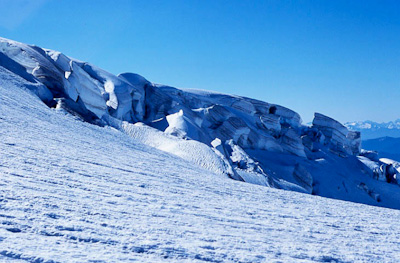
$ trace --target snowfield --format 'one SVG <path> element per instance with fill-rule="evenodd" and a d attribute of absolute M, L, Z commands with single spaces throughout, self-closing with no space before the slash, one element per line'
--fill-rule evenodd
<path fill-rule="evenodd" d="M 0 67 L 0 262 L 363 262 L 400 262 L 399 220 L 400 211 L 325 198 L 231 180 L 171 154 L 146 145 L 109 126 L 101 127 L 84 122 L 60 109 L 50 109 L 39 98 L 26 88 L 26 81 Z"/>

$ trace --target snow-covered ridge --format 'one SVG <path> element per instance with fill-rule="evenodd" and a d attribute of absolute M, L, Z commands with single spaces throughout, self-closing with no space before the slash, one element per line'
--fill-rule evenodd
<path fill-rule="evenodd" d="M 349 128 L 356 129 L 380 129 L 384 128 L 391 129 L 400 129 L 400 119 L 398 119 L 394 121 L 384 122 L 380 123 L 371 121 L 363 121 L 349 122 L 345 123 L 345 126 Z"/>
<path fill-rule="evenodd" d="M 348 122 L 344 125 L 350 130 L 356 131 L 360 131 L 363 135 L 363 140 L 370 139 L 374 139 L 382 137 L 400 137 L 400 119 L 396 119 L 398 120 L 380 123 L 369 121 L 364 121 Z"/>
<path fill-rule="evenodd" d="M 317 112 L 311 127 L 303 125 L 300 115 L 285 107 L 253 99 L 204 91 L 179 89 L 152 83 L 141 76 L 133 73 L 125 73 L 115 76 L 91 64 L 72 59 L 59 52 L 0 38 L 0 65 L 10 74 L 17 75 L 25 83 L 25 87 L 31 90 L 45 103 L 56 110 L 74 115 L 83 120 L 101 126 L 111 126 L 140 142 L 177 156 L 220 175 L 251 183 L 376 205 L 400 208 L 400 203 L 396 202 L 399 190 L 397 186 L 374 180 L 375 165 L 380 165 L 379 160 L 371 160 L 365 155 L 359 161 L 357 157 L 361 149 L 360 133 L 351 131 L 338 122 Z"/>

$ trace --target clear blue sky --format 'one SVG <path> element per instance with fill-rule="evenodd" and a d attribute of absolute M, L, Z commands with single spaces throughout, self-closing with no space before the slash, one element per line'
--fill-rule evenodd
<path fill-rule="evenodd" d="M 400 118 L 400 1 L 395 0 L 359 1 L 322 1 L 247 1 L 193 0 L 169 1 L 69 0 L 0 0 L 0 36 L 60 51 L 72 57 L 92 63 L 113 73 L 130 72 L 139 73 L 151 81 L 178 87 L 204 89 L 246 96 L 286 106 L 300 113 L 305 122 L 311 121 L 314 111 L 326 114 L 341 121 L 364 120 L 386 121 Z"/>

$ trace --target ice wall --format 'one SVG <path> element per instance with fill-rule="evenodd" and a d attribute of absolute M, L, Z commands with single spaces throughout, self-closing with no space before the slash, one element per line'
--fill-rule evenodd
<path fill-rule="evenodd" d="M 212 171 L 226 175 L 234 179 L 264 185 L 311 193 L 316 182 L 313 178 L 312 169 L 308 168 L 307 164 L 319 165 L 318 161 L 332 155 L 342 158 L 359 155 L 361 148 L 360 133 L 351 131 L 335 120 L 317 112 L 311 127 L 303 125 L 299 114 L 283 106 L 244 97 L 197 90 L 182 89 L 151 83 L 142 76 L 132 73 L 124 73 L 116 76 L 88 63 L 73 59 L 59 52 L 0 38 L 0 66 L 32 83 L 31 88 L 48 106 L 66 111 L 92 123 L 112 126 L 140 140 L 154 147 L 170 152 Z M 268 156 L 270 152 L 277 156 L 290 156 L 286 159 L 293 161 L 275 167 L 272 160 L 259 156 Z M 148 132 L 146 136 L 137 136 L 141 132 Z M 132 125 L 139 122 L 145 126 Z M 163 146 L 162 141 L 168 142 Z"/>

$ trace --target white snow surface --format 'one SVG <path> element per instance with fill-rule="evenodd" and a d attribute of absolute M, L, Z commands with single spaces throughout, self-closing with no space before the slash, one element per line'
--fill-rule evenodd
<path fill-rule="evenodd" d="M 62 110 L 50 109 L 27 87 L 27 81 L 0 67 L 0 262 L 363 262 L 400 262 L 399 223 L 400 211 L 325 198 L 230 180 L 176 156 L 146 145 L 109 126 L 101 127 L 84 122 Z"/>

